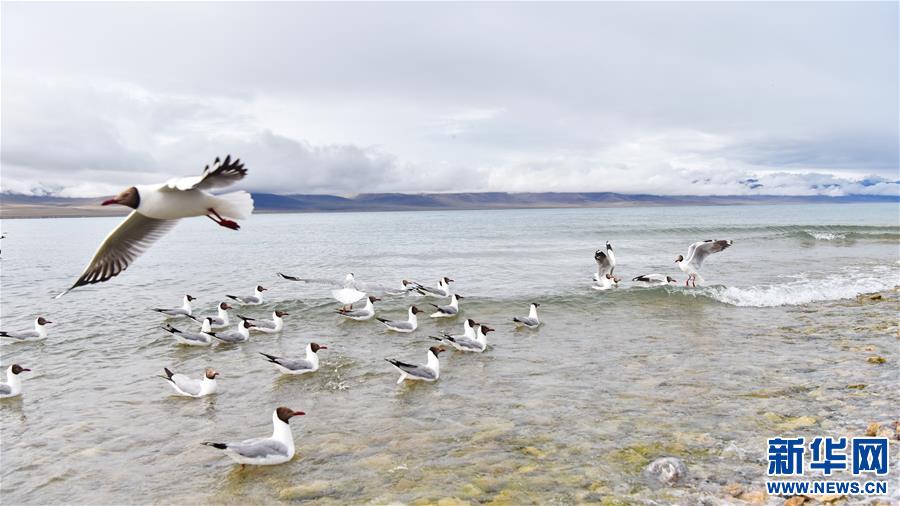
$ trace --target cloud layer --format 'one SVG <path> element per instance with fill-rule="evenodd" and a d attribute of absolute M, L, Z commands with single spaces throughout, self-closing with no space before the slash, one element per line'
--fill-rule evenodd
<path fill-rule="evenodd" d="M 2 21 L 2 191 L 79 196 L 106 195 L 130 184 L 155 182 L 196 172 L 218 154 L 231 153 L 244 159 L 251 171 L 243 188 L 280 193 L 338 193 L 444 191 L 606 191 L 665 194 L 898 194 L 898 7 L 896 3 L 502 4 L 12 4 L 5 6 Z"/>

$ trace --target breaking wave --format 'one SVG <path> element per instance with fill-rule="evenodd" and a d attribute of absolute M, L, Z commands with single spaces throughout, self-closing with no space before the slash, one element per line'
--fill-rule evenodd
<path fill-rule="evenodd" d="M 742 307 L 770 307 L 800 305 L 816 302 L 856 298 L 858 294 L 875 292 L 892 289 L 900 284 L 900 280 L 896 273 L 887 274 L 883 277 L 856 277 L 841 275 L 834 275 L 826 278 L 811 280 L 802 279 L 782 284 L 760 285 L 745 287 L 712 286 L 691 290 L 681 290 L 683 294 L 705 297 L 727 304 Z"/>

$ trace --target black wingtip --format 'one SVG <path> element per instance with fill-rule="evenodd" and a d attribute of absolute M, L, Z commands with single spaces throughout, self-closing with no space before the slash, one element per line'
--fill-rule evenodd
<path fill-rule="evenodd" d="M 383 323 L 387 323 L 389 320 L 383 318 L 377 317 L 376 318 L 377 320 Z"/>
<path fill-rule="evenodd" d="M 227 448 L 227 444 L 223 443 L 205 442 L 200 443 L 207 446 L 210 446 L 218 449 L 223 450 Z"/>
<path fill-rule="evenodd" d="M 270 355 L 262 352 L 258 352 L 271 362 L 273 362 L 274 363 L 277 358 L 276 356 Z"/>
<path fill-rule="evenodd" d="M 164 370 L 166 374 L 166 379 L 170 380 L 171 382 L 171 379 L 174 374 L 172 371 L 167 368 L 164 367 Z"/>
<path fill-rule="evenodd" d="M 239 300 L 238 297 L 231 295 L 226 294 L 226 297 L 230 298 L 234 300 Z"/>
<path fill-rule="evenodd" d="M 0 337 L 9 337 L 8 334 L 8 332 L 4 331 L 0 331 Z"/>
<path fill-rule="evenodd" d="M 160 327 L 164 330 L 173 334 L 179 333 L 181 331 L 168 324 L 167 324 L 162 327 Z"/>

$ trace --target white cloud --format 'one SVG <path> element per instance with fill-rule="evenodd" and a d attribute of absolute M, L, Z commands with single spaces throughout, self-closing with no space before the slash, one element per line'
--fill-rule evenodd
<path fill-rule="evenodd" d="M 2 190 L 88 196 L 110 193 L 113 188 L 196 172 L 213 157 L 228 152 L 243 158 L 251 170 L 245 189 L 285 193 L 354 193 L 401 191 L 607 191 L 670 194 L 780 194 L 897 193 L 898 147 L 897 4 L 568 4 L 384 4 L 210 4 L 5 5 L 2 21 Z M 798 23 L 805 27 L 802 40 L 796 37 Z"/>

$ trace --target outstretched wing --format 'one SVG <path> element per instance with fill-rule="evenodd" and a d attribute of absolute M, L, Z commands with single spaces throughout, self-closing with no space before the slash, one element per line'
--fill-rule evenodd
<path fill-rule="evenodd" d="M 318 278 L 304 278 L 293 276 L 278 272 L 277 275 L 284 279 L 298 282 L 319 284 L 328 285 L 334 287 L 344 287 L 343 283 L 336 281 L 332 279 Z"/>
<path fill-rule="evenodd" d="M 699 242 L 692 244 L 689 249 L 689 253 L 686 261 L 697 269 L 701 267 L 704 260 L 711 254 L 723 251 L 732 245 L 732 240 L 708 240 Z"/>
<path fill-rule="evenodd" d="M 107 281 L 121 273 L 150 246 L 174 227 L 178 220 L 161 220 L 147 217 L 133 210 L 125 220 L 108 235 L 94 255 L 89 264 L 75 283 L 58 297 L 79 286 Z"/>
<path fill-rule="evenodd" d="M 232 161 L 228 154 L 223 162 L 217 156 L 211 168 L 208 164 L 201 175 L 174 179 L 169 181 L 167 184 L 168 189 L 185 191 L 188 190 L 208 190 L 230 186 L 246 176 L 247 170 L 238 158 Z"/>
<path fill-rule="evenodd" d="M 607 240 L 606 247 L 606 252 L 611 266 L 610 270 L 610 274 L 613 273 L 616 266 L 616 261 L 613 249 L 610 243 Z"/>
<path fill-rule="evenodd" d="M 597 250 L 595 253 L 595 259 L 597 263 L 598 267 L 597 276 L 602 279 L 607 274 L 611 274 L 614 268 L 614 265 L 610 257 L 607 253 L 602 250 Z M 610 254 L 612 250 L 608 250 Z"/>

